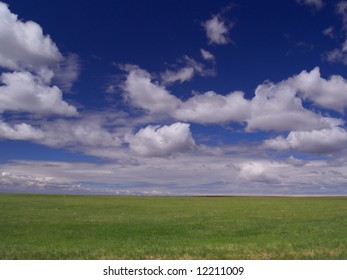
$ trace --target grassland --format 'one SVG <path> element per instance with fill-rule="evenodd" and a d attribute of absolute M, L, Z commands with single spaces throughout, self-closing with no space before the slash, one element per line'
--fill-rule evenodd
<path fill-rule="evenodd" d="M 18 195 L 0 194 L 0 259 L 347 259 L 347 197 L 302 198 L 242 197 L 117 197 L 93 196 L 31 195 Z"/>

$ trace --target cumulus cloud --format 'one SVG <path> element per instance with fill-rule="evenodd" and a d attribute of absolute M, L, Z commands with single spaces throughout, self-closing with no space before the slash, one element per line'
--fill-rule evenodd
<path fill-rule="evenodd" d="M 35 141 L 40 140 L 42 139 L 44 135 L 42 131 L 33 127 L 32 126 L 25 123 L 16 124 L 12 126 L 0 120 L 0 138 L 14 140 L 24 140 Z"/>
<path fill-rule="evenodd" d="M 251 163 L 241 164 L 239 173 L 238 175 L 240 179 L 250 182 L 274 183 L 275 183 L 279 184 L 280 182 L 279 178 L 277 178 L 271 170 L 271 166 L 270 169 L 267 162 L 267 164 L 260 162 L 249 162 Z"/>
<path fill-rule="evenodd" d="M 165 114 L 179 121 L 193 122 L 206 124 L 211 123 L 237 122 L 246 124 L 246 130 L 251 131 L 257 130 L 274 131 L 308 130 L 327 128 L 343 124 L 341 120 L 322 116 L 305 108 L 302 104 L 302 99 L 307 99 L 327 108 L 340 108 L 347 105 L 344 95 L 339 93 L 345 89 L 346 82 L 341 76 L 332 76 L 328 81 L 320 77 L 319 68 L 315 68 L 310 72 L 304 71 L 298 75 L 294 76 L 276 84 L 270 82 L 266 82 L 258 86 L 252 99 L 245 99 L 243 92 L 233 92 L 226 95 L 222 95 L 211 91 L 193 96 L 185 101 L 182 101 L 169 92 L 166 88 L 152 81 L 152 77 L 148 72 L 137 67 L 128 69 L 128 74 L 123 87 L 126 98 L 134 105 L 153 113 Z"/>
<path fill-rule="evenodd" d="M 318 10 L 322 8 L 324 4 L 322 0 L 298 0 L 296 1 L 300 4 L 309 6 L 314 8 Z"/>
<path fill-rule="evenodd" d="M 152 83 L 152 77 L 147 71 L 143 70 L 136 66 L 130 66 L 128 65 L 123 69 L 128 71 L 127 77 L 123 85 L 123 89 L 126 95 L 126 98 L 134 105 L 143 109 L 147 110 L 152 113 L 161 114 L 166 113 L 170 114 L 170 112 L 174 111 L 176 107 L 180 104 L 180 100 L 175 97 L 168 92 L 165 87 Z"/>
<path fill-rule="evenodd" d="M 142 129 L 135 134 L 126 136 L 129 143 L 129 148 L 139 155 L 143 156 L 158 157 L 169 156 L 175 153 L 191 151 L 195 147 L 195 143 L 193 139 L 189 128 L 189 124 L 185 123 L 175 123 L 168 126 L 167 125 L 161 126 L 148 126 Z"/>
<path fill-rule="evenodd" d="M 220 16 L 217 15 L 215 16 L 203 23 L 203 26 L 205 30 L 207 38 L 208 38 L 210 44 L 220 44 L 218 45 L 226 44 L 230 42 L 230 40 L 228 36 L 228 33 L 232 27 L 232 25 L 230 24 L 226 24 Z"/>
<path fill-rule="evenodd" d="M 249 116 L 249 101 L 244 98 L 244 93 L 240 92 L 234 92 L 227 95 L 220 95 L 212 91 L 210 91 L 205 93 L 196 95 L 192 97 L 185 102 L 182 102 L 172 115 L 178 120 L 189 121 L 199 123 L 220 123 L 233 121 L 238 122 L 244 121 Z"/>
<path fill-rule="evenodd" d="M 303 98 L 314 102 L 322 107 L 338 111 L 343 112 L 347 104 L 347 80 L 342 77 L 338 75 L 333 75 L 327 80 L 321 77 L 320 71 L 319 67 L 315 67 L 311 72 L 303 71 L 299 74 L 288 80 L 288 84 L 292 84 L 292 86 L 302 94 Z"/>
<path fill-rule="evenodd" d="M 129 70 L 126 81 L 123 86 L 126 96 L 135 106 L 145 109 L 152 113 L 157 113 L 166 114 L 180 121 L 191 121 L 199 123 L 218 123 L 232 121 L 243 121 L 248 115 L 248 101 L 243 96 L 243 92 L 235 92 L 225 96 L 217 94 L 212 91 L 196 95 L 184 102 L 180 100 L 173 95 L 164 87 L 154 83 L 151 79 L 151 75 L 146 71 L 137 67 Z"/>
<path fill-rule="evenodd" d="M 85 114 L 73 119 L 56 119 L 49 121 L 42 122 L 36 120 L 23 122 L 9 121 L 11 122 L 0 121 L 0 139 L 19 140 L 28 141 L 50 147 L 54 147 L 63 148 L 75 152 L 82 152 L 85 154 L 102 158 L 115 159 L 128 158 L 127 151 L 122 147 L 124 135 L 132 130 L 131 128 L 125 127 L 121 120 L 118 124 L 111 124 L 112 119 L 96 113 L 90 114 Z M 113 128 L 117 125 L 117 129 Z"/>
<path fill-rule="evenodd" d="M 11 12 L 6 4 L 0 2 L 0 66 L 13 70 L 36 69 L 45 68 L 58 62 L 63 58 L 57 47 L 48 35 L 44 35 L 41 27 L 36 23 L 31 21 L 23 22 L 17 19 L 19 17 Z"/>
<path fill-rule="evenodd" d="M 78 114 L 76 108 L 63 101 L 62 92 L 57 86 L 49 86 L 40 78 L 35 76 L 29 72 L 14 72 L 12 73 L 4 73 L 0 76 L 0 80 L 3 84 L 0 88 L 0 113 L 7 111 L 12 111 L 27 112 L 37 114 L 48 115 L 55 114 L 69 116 L 74 116 Z"/>
<path fill-rule="evenodd" d="M 256 87 L 255 96 L 252 100 L 251 105 L 251 115 L 247 120 L 247 125 L 246 129 L 249 131 L 258 130 L 263 130 L 267 131 L 272 130 L 277 131 L 290 130 L 294 128 L 299 129 L 308 129 L 314 126 L 320 125 L 320 118 L 315 114 L 303 108 L 300 98 L 295 97 L 295 91 L 289 87 L 284 85 L 278 85 L 268 82 Z"/>
<path fill-rule="evenodd" d="M 329 129 L 314 130 L 308 131 L 294 131 L 290 132 L 286 138 L 279 136 L 273 139 L 269 139 L 264 142 L 266 147 L 271 148 L 278 150 L 286 150 L 291 149 L 296 150 L 302 152 L 306 152 L 320 154 L 327 154 L 337 152 L 342 150 L 347 147 L 347 131 L 340 127 L 334 127 Z"/>
<path fill-rule="evenodd" d="M 250 131 L 256 130 L 275 131 L 308 130 L 316 128 L 319 129 L 341 124 L 339 120 L 319 115 L 303 107 L 301 99 L 297 95 L 299 89 L 293 85 L 292 80 L 289 79 L 276 84 L 270 82 L 266 82 L 258 86 L 255 92 L 255 97 L 251 100 L 250 107 L 251 116 L 247 120 L 247 125 L 246 129 Z"/>
<path fill-rule="evenodd" d="M 7 112 L 22 112 L 40 115 L 53 115 L 76 116 L 77 112 L 76 108 L 64 101 L 61 89 L 56 86 L 51 86 L 53 77 L 60 81 L 64 89 L 71 87 L 72 83 L 78 76 L 77 58 L 73 55 L 65 57 L 60 53 L 57 47 L 48 35 L 44 35 L 41 26 L 34 22 L 30 21 L 25 22 L 18 19 L 18 16 L 12 13 L 6 4 L 0 2 L 0 67 L 14 72 L 3 73 L 0 77 L 0 113 Z"/>
<path fill-rule="evenodd" d="M 270 82 L 266 82 L 258 86 L 255 92 L 255 96 L 251 101 L 251 116 L 247 121 L 247 130 L 256 130 L 254 129 L 281 131 L 322 129 L 334 127 L 343 124 L 342 120 L 328 117 L 324 117 L 303 107 L 302 100 L 308 100 L 321 107 L 338 111 L 343 112 L 347 105 L 347 81 L 342 77 L 338 75 L 334 75 L 327 79 L 322 78 L 318 66 L 309 72 L 305 71 L 291 77 L 276 84 Z"/>

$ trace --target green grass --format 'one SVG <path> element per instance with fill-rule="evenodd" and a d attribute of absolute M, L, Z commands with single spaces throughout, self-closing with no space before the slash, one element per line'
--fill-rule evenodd
<path fill-rule="evenodd" d="M 276 197 L 132 197 L 88 196 L 36 195 L 23 195 L 1 194 L 0 199 L 0 259 L 347 259 L 347 197 L 288 198 Z"/>

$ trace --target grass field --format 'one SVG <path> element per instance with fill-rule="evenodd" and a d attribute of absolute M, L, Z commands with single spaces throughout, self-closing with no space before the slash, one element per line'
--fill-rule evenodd
<path fill-rule="evenodd" d="M 347 197 L 304 198 L 262 197 L 122 197 L 100 196 L 25 195 L 0 194 L 0 259 L 347 259 Z"/>

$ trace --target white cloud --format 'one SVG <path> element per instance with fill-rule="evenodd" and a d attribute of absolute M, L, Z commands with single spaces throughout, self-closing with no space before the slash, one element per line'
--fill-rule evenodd
<path fill-rule="evenodd" d="M 126 98 L 130 100 L 132 104 L 143 109 L 147 110 L 152 113 L 157 114 L 162 114 L 166 113 L 169 114 L 176 109 L 176 107 L 180 104 L 180 100 L 175 97 L 168 92 L 165 87 L 152 83 L 151 79 L 152 79 L 151 75 L 146 71 L 139 68 L 135 66 L 131 67 L 128 65 L 125 70 L 129 71 L 127 77 L 123 85 L 123 89 L 126 95 Z"/>
<path fill-rule="evenodd" d="M 134 195 L 138 194 L 149 195 L 205 195 L 210 194 L 261 195 L 326 194 L 346 194 L 347 175 L 347 167 L 345 158 L 340 158 L 339 163 L 334 165 L 328 160 L 306 160 L 304 165 L 288 163 L 286 158 L 282 161 L 273 161 L 262 157 L 263 153 L 258 153 L 252 156 L 253 150 L 248 148 L 245 154 L 236 152 L 230 154 L 224 153 L 218 154 L 200 153 L 196 151 L 192 153 L 180 153 L 168 159 L 164 157 L 138 157 L 136 162 L 130 161 L 100 163 L 29 161 L 14 161 L 7 163 L 0 163 L 0 191 L 24 192 L 29 185 L 32 191 L 50 192 L 55 185 L 55 191 L 61 193 L 80 190 L 86 193 L 105 193 Z M 80 178 L 83 173 L 83 182 Z"/>
<path fill-rule="evenodd" d="M 84 151 L 91 147 L 96 149 L 106 147 L 119 147 L 122 143 L 118 136 L 104 128 L 100 120 L 95 119 L 91 116 L 85 116 L 79 120 L 57 120 L 53 122 L 48 122 L 41 127 L 45 137 L 40 142 L 48 146 L 57 147 L 65 147 Z"/>
<path fill-rule="evenodd" d="M 279 136 L 273 139 L 266 140 L 264 143 L 266 147 L 271 148 L 278 150 L 284 150 L 293 149 L 302 152 L 306 152 L 320 154 L 327 154 L 337 152 L 347 148 L 347 132 L 342 128 L 338 127 L 334 127 L 329 129 L 314 130 L 308 131 L 294 131 L 290 132 L 286 138 Z"/>
<path fill-rule="evenodd" d="M 75 193 L 73 194 L 82 193 L 91 193 L 91 189 L 87 186 L 69 181 L 61 177 L 55 176 L 60 171 L 53 171 L 51 176 L 44 175 L 42 171 L 36 170 L 35 172 L 31 172 L 31 174 L 25 171 L 23 172 L 0 172 L 0 186 L 1 190 L 6 192 L 35 193 Z M 52 163 L 52 166 L 62 167 L 55 163 Z M 26 165 L 22 163 L 22 168 Z M 32 164 L 37 165 L 33 161 Z"/>
<path fill-rule="evenodd" d="M 126 140 L 129 142 L 129 146 L 131 150 L 142 156 L 157 157 L 169 156 L 175 153 L 182 152 L 186 152 L 191 150 L 195 148 L 195 143 L 193 139 L 189 128 L 189 124 L 183 123 L 175 123 L 168 126 L 167 125 L 161 126 L 148 126 L 142 129 L 133 135 L 128 135 Z"/>
<path fill-rule="evenodd" d="M 80 71 L 80 64 L 78 55 L 74 54 L 70 54 L 63 58 L 63 59 L 54 69 L 54 78 L 62 89 L 66 91 L 70 91 L 74 82 L 76 81 L 79 75 Z"/>
<path fill-rule="evenodd" d="M 336 48 L 326 53 L 325 56 L 326 60 L 330 62 L 340 62 L 346 65 L 347 65 L 347 1 L 341 1 L 336 4 L 335 9 L 336 7 L 336 14 L 341 17 L 342 21 L 342 30 L 344 31 L 345 39 L 344 41 L 339 48 Z M 328 33 L 331 37 L 334 34 Z"/>
<path fill-rule="evenodd" d="M 196 74 L 204 77 L 213 76 L 215 76 L 216 73 L 214 68 L 209 68 L 204 64 L 196 61 L 188 56 L 184 56 L 184 59 L 187 65 L 193 68 Z"/>
<path fill-rule="evenodd" d="M 215 74 L 215 69 L 213 68 L 208 68 L 202 63 L 196 61 L 188 56 L 184 56 L 183 62 L 184 66 L 181 68 L 177 70 L 167 70 L 164 72 L 160 74 L 161 79 L 163 84 L 166 85 L 171 84 L 177 82 L 183 83 L 184 82 L 189 81 L 196 75 L 202 76 L 205 77 L 210 76 L 214 76 Z"/>
<path fill-rule="evenodd" d="M 172 115 L 178 120 L 189 121 L 199 123 L 220 123 L 233 121 L 238 122 L 242 122 L 249 116 L 249 101 L 244 98 L 244 94 L 241 92 L 234 92 L 224 96 L 211 91 L 205 93 L 196 95 L 192 97 L 185 102 L 182 102 Z"/>
<path fill-rule="evenodd" d="M 62 56 L 57 48 L 48 35 L 44 35 L 41 27 L 36 23 L 31 21 L 23 22 L 18 20 L 18 16 L 10 12 L 7 5 L 1 2 L 0 3 L 0 66 L 13 70 L 33 69 L 37 70 L 55 64 L 61 60 Z"/>
<path fill-rule="evenodd" d="M 340 48 L 335 48 L 335 49 L 328 52 L 325 55 L 326 60 L 330 62 L 340 62 L 346 65 L 347 65 L 347 53 L 343 50 L 343 46 L 340 50 Z"/>
<path fill-rule="evenodd" d="M 305 130 L 325 128 L 341 124 L 341 121 L 331 118 L 322 116 L 304 108 L 301 100 L 297 95 L 298 89 L 293 86 L 290 79 L 276 84 L 269 82 L 264 83 L 258 86 L 255 92 L 255 96 L 251 101 L 250 117 L 247 120 L 247 125 L 246 129 L 250 131 L 256 130 L 275 131 Z"/>
<path fill-rule="evenodd" d="M 347 1 L 339 1 L 336 5 L 336 13 L 342 18 L 343 22 L 343 28 L 346 32 L 347 30 Z"/>
<path fill-rule="evenodd" d="M 311 72 L 303 71 L 299 74 L 288 80 L 288 83 L 292 83 L 293 87 L 299 91 L 305 99 L 307 99 L 323 107 L 343 112 L 347 105 L 347 81 L 342 77 L 338 75 L 333 75 L 328 80 L 321 78 L 319 66 L 310 71 Z"/>
<path fill-rule="evenodd" d="M 24 122 L 19 122 L 12 121 L 8 123 L 0 120 L 0 139 L 23 140 L 32 142 L 50 147 L 57 147 L 66 149 L 73 152 L 81 152 L 87 155 L 110 159 L 120 159 L 129 157 L 128 150 L 122 147 L 124 135 L 130 132 L 132 128 L 124 126 L 132 124 L 124 124 L 122 120 L 117 123 L 113 123 L 112 117 L 107 117 L 100 113 L 91 113 L 81 115 L 77 118 L 71 119 L 57 119 L 49 121 L 31 120 Z M 119 117 L 115 116 L 116 120 Z"/>
<path fill-rule="evenodd" d="M 0 2 L 0 66 L 14 72 L 2 73 L 0 77 L 0 113 L 7 112 L 21 112 L 30 113 L 38 115 L 52 115 L 75 116 L 78 114 L 76 108 L 63 100 L 62 91 L 56 86 L 51 86 L 53 77 L 56 76 L 56 80 L 60 80 L 64 88 L 71 87 L 72 81 L 76 79 L 78 75 L 76 67 L 77 63 L 77 58 L 73 55 L 64 58 L 57 47 L 48 35 L 44 35 L 41 26 L 34 22 L 30 21 L 25 22 L 18 19 L 18 16 L 12 13 L 6 4 Z"/>
<path fill-rule="evenodd" d="M 249 162 L 251 163 L 241 164 L 240 166 L 240 170 L 238 175 L 240 179 L 244 180 L 248 182 L 255 182 L 270 183 L 274 183 L 279 184 L 280 182 L 279 178 L 276 177 L 272 171 L 273 167 L 272 164 L 261 162 Z"/>
<path fill-rule="evenodd" d="M 243 122 L 248 114 L 248 101 L 243 96 L 243 92 L 235 92 L 225 96 L 217 94 L 213 92 L 207 92 L 203 94 L 196 95 L 184 102 L 180 100 L 173 95 L 162 86 L 156 84 L 151 81 L 151 75 L 146 71 L 136 67 L 130 70 L 123 86 L 126 96 L 135 106 L 145 109 L 152 113 L 157 113 L 166 114 L 180 121 L 191 121 L 199 123 L 219 123 L 233 121 Z"/>
<path fill-rule="evenodd" d="M 214 62 L 215 60 L 215 56 L 210 52 L 204 49 L 200 49 L 201 54 L 202 56 L 205 60 Z"/>
<path fill-rule="evenodd" d="M 324 4 L 322 0 L 297 0 L 298 3 L 301 4 L 305 5 L 310 6 L 318 10 L 322 8 Z"/>
<path fill-rule="evenodd" d="M 32 126 L 25 123 L 15 124 L 14 126 L 10 126 L 10 125 L 0 120 L 0 138 L 6 139 L 17 140 L 27 140 L 31 141 L 38 140 L 42 139 L 44 135 L 42 131 L 33 127 Z"/>
<path fill-rule="evenodd" d="M 161 74 L 161 79 L 163 80 L 164 84 L 170 84 L 178 81 L 181 83 L 188 81 L 192 79 L 194 75 L 194 68 L 192 67 L 185 67 L 177 71 L 167 70 Z"/>
<path fill-rule="evenodd" d="M 63 101 L 61 90 L 55 86 L 51 87 L 47 85 L 38 77 L 33 76 L 30 72 L 14 72 L 12 73 L 4 73 L 0 76 L 0 80 L 4 85 L 0 86 L 0 113 L 7 111 L 12 111 L 27 112 L 37 114 L 48 115 L 55 114 L 69 116 L 74 116 L 78 114 L 76 108 Z"/>
<path fill-rule="evenodd" d="M 114 85 L 108 85 L 105 90 L 106 93 L 112 94 L 117 92 L 117 87 Z"/>
<path fill-rule="evenodd" d="M 259 130 L 276 131 L 306 130 L 327 128 L 342 124 L 342 120 L 322 116 L 303 107 L 301 96 L 328 108 L 338 108 L 346 105 L 344 95 L 338 93 L 345 88 L 345 80 L 339 76 L 332 76 L 329 80 L 321 79 L 318 67 L 309 72 L 304 71 L 298 75 L 276 84 L 270 82 L 266 82 L 258 86 L 255 92 L 255 96 L 249 100 L 245 98 L 243 92 L 233 92 L 226 95 L 221 95 L 211 91 L 193 96 L 185 101 L 182 101 L 173 95 L 164 87 L 153 82 L 150 74 L 138 67 L 134 67 L 128 70 L 127 78 L 123 86 L 126 97 L 137 107 L 147 110 L 151 113 L 158 113 L 165 114 L 177 120 L 207 124 L 215 123 L 236 122 L 247 124 L 246 129 L 250 131 Z M 319 86 L 314 86 L 316 81 Z M 335 95 L 338 102 L 334 101 Z"/>
<path fill-rule="evenodd" d="M 206 35 L 208 39 L 210 44 L 225 44 L 229 43 L 230 40 L 228 36 L 228 33 L 232 26 L 233 25 L 228 25 L 218 16 L 213 16 L 212 18 L 203 23 L 203 27 L 205 28 Z"/>
<path fill-rule="evenodd" d="M 327 36 L 332 39 L 335 38 L 334 29 L 334 27 L 332 26 L 331 26 L 327 27 L 327 28 L 323 30 L 323 34 L 326 36 Z"/>
<path fill-rule="evenodd" d="M 52 178 L 50 177 L 46 177 L 34 176 L 18 174 L 14 174 L 7 172 L 1 172 L 0 175 L 0 183 L 2 188 L 6 187 L 10 187 L 15 189 L 19 185 L 23 188 L 28 188 L 33 187 L 37 190 L 39 190 L 43 187 L 52 182 Z"/>
<path fill-rule="evenodd" d="M 299 74 L 275 84 L 270 82 L 266 82 L 256 88 L 255 96 L 251 101 L 251 116 L 247 121 L 247 130 L 272 130 L 276 131 L 307 130 L 329 128 L 343 124 L 342 120 L 328 117 L 324 117 L 303 107 L 302 103 L 302 99 L 311 101 L 324 108 L 332 109 L 343 112 L 347 105 L 347 82 L 343 77 L 336 75 L 331 76 L 328 80 L 321 77 L 319 68 L 317 67 L 309 72 L 303 71 Z"/>
<path fill-rule="evenodd" d="M 300 159 L 293 157 L 295 156 L 291 156 L 285 160 L 285 162 L 291 164 L 293 166 L 297 167 L 301 167 L 305 165 L 306 165 L 307 161 L 305 160 Z"/>
<path fill-rule="evenodd" d="M 247 120 L 247 125 L 246 129 L 249 131 L 258 130 L 273 130 L 277 131 L 290 130 L 294 128 L 301 129 L 308 129 L 315 125 L 316 127 L 319 122 L 319 118 L 314 114 L 309 111 L 305 110 L 302 106 L 301 100 L 295 96 L 295 92 L 290 87 L 281 84 L 279 85 L 268 82 L 258 86 L 255 92 L 255 96 L 252 100 L 251 105 L 251 115 Z"/>

